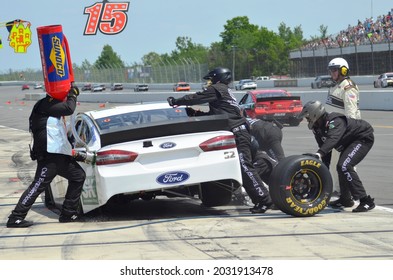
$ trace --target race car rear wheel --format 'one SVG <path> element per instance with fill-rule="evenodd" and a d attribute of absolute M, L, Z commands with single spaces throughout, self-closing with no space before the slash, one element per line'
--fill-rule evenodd
<path fill-rule="evenodd" d="M 201 183 L 200 196 L 203 205 L 210 207 L 220 206 L 227 205 L 231 202 L 232 198 L 233 191 L 239 187 L 234 184 L 231 180 L 222 180 L 224 181 L 213 182 L 209 182 Z"/>
<path fill-rule="evenodd" d="M 281 161 L 274 168 L 270 177 L 269 186 L 270 193 L 274 204 L 282 211 L 287 214 L 298 217 L 306 217 L 313 216 L 321 211 L 327 206 L 331 196 L 333 183 L 330 173 L 326 165 L 320 161 L 312 157 L 303 155 L 294 155 L 286 158 Z"/>

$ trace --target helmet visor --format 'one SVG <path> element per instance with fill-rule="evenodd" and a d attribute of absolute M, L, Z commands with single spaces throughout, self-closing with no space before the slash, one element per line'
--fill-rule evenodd
<path fill-rule="evenodd" d="M 331 73 L 332 72 L 339 71 L 337 70 L 341 67 L 337 65 L 333 65 L 335 66 L 329 66 L 328 69 Z"/>
<path fill-rule="evenodd" d="M 211 73 L 208 74 L 202 78 L 205 80 L 211 80 L 212 79 L 212 75 L 209 74 Z"/>

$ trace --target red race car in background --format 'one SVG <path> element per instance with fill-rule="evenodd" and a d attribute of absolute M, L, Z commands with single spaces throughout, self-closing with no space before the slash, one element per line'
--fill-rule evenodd
<path fill-rule="evenodd" d="M 178 82 L 180 83 L 176 83 L 173 87 L 173 91 L 177 92 L 182 91 L 190 91 L 191 89 L 190 84 L 185 82 Z"/>
<path fill-rule="evenodd" d="M 303 106 L 299 96 L 292 96 L 288 91 L 281 89 L 268 89 L 266 90 L 255 90 L 247 91 L 245 95 L 240 100 L 239 104 L 245 115 L 249 117 L 270 121 L 278 121 L 283 124 L 287 124 L 291 126 L 298 126 L 302 119 L 298 119 L 298 116 L 302 110 Z"/>

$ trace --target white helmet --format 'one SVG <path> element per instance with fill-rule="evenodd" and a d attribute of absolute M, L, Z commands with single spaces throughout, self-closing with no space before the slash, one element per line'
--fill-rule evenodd
<path fill-rule="evenodd" d="M 348 63 L 345 59 L 341 58 L 335 58 L 331 60 L 328 65 L 328 70 L 335 69 L 339 69 L 339 73 L 344 76 L 347 76 L 349 71 L 349 68 Z"/>

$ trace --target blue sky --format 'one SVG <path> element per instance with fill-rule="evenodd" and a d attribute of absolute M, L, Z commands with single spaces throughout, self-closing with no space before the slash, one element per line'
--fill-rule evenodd
<path fill-rule="evenodd" d="M 80 65 L 86 58 L 92 64 L 100 56 L 103 46 L 108 43 L 127 65 L 141 61 L 142 56 L 150 52 L 155 52 L 160 54 L 169 53 L 175 49 L 175 42 L 177 37 L 184 36 L 190 37 L 193 42 L 206 46 L 221 40 L 220 35 L 227 21 L 239 16 L 248 16 L 250 23 L 267 28 L 275 32 L 282 21 L 290 28 L 301 25 L 305 39 L 319 34 L 319 25 L 327 25 L 329 34 L 334 34 L 350 25 L 356 25 L 358 19 L 362 20 L 385 14 L 393 8 L 393 4 L 385 0 L 284 0 L 278 1 L 262 0 L 129 0 L 128 22 L 123 32 L 116 35 L 105 35 L 99 32 L 95 35 L 89 36 L 83 35 L 88 16 L 83 13 L 85 7 L 90 6 L 97 2 L 90 0 L 70 0 L 64 1 L 42 0 L 37 1 L 27 0 L 16 1 L 9 1 L 4 6 L 4 0 L 0 11 L 0 24 L 15 19 L 30 21 L 33 41 L 25 54 L 16 53 L 7 43 L 8 32 L 5 27 L 0 27 L 0 36 L 4 45 L 0 50 L 0 72 L 30 68 L 35 69 L 41 69 L 41 67 L 36 28 L 40 26 L 60 24 L 68 40 L 73 63 Z"/>

